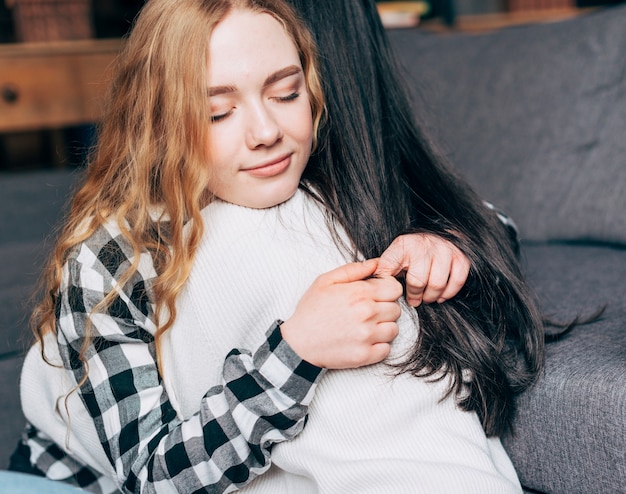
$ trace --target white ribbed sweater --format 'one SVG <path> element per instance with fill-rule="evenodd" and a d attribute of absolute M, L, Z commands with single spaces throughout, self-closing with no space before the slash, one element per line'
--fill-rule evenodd
<path fill-rule="evenodd" d="M 358 369 L 327 372 L 318 388 L 310 409 L 309 421 L 303 432 L 293 441 L 276 445 L 272 451 L 273 465 L 269 472 L 250 484 L 244 492 L 273 494 L 340 493 L 379 494 L 385 492 L 462 493 L 501 494 L 522 492 L 516 474 L 498 438 L 487 439 L 475 414 L 461 411 L 451 398 L 440 401 L 446 382 L 432 383 L 407 375 L 394 376 L 391 368 L 385 363 Z M 170 398 L 182 417 L 188 417 L 198 411 L 201 398 L 211 386 L 218 384 L 225 355 L 234 347 L 254 349 L 262 339 L 265 331 L 276 318 L 289 318 L 301 296 L 317 276 L 346 262 L 346 258 L 333 241 L 320 206 L 299 190 L 294 197 L 278 208 L 255 210 L 218 202 L 212 203 L 203 212 L 206 230 L 191 276 L 179 300 L 177 321 L 163 340 L 163 361 L 166 385 Z M 415 340 L 418 326 L 406 307 L 400 320 L 400 336 L 393 342 L 391 359 L 401 358 Z"/>

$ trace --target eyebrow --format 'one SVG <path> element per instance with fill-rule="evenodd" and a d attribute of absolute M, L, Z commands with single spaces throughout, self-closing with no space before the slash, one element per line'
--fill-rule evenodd
<path fill-rule="evenodd" d="M 265 80 L 263 84 L 263 89 L 285 78 L 302 73 L 302 70 L 299 66 L 291 65 L 275 72 L 269 75 Z M 233 93 L 237 91 L 236 86 L 230 85 L 225 85 L 221 86 L 209 87 L 209 96 L 217 96 L 223 94 Z"/>
<path fill-rule="evenodd" d="M 281 80 L 290 76 L 298 74 L 302 72 L 302 69 L 298 66 L 292 65 L 279 70 L 267 77 L 263 85 L 264 89 L 265 88 Z"/>

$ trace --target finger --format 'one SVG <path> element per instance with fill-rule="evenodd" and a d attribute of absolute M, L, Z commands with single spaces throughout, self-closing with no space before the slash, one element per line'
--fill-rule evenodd
<path fill-rule="evenodd" d="M 377 276 L 396 276 L 400 273 L 405 269 L 401 259 L 394 256 L 388 255 L 383 254 L 380 259 L 378 266 L 374 274 Z"/>
<path fill-rule="evenodd" d="M 378 267 L 375 273 L 376 276 L 395 276 L 406 269 L 404 239 L 401 237 L 397 237 L 379 258 Z"/>
<path fill-rule="evenodd" d="M 373 275 L 378 264 L 378 259 L 370 259 L 363 262 L 356 262 L 343 265 L 329 272 L 322 275 L 320 279 L 329 284 L 349 283 L 355 281 L 363 280 Z"/>
<path fill-rule="evenodd" d="M 389 355 L 391 348 L 390 343 L 386 342 L 381 342 L 373 345 L 370 350 L 370 358 L 368 364 L 372 364 L 377 363 L 385 359 Z"/>
<path fill-rule="evenodd" d="M 397 337 L 399 333 L 399 328 L 397 323 L 393 322 L 386 322 L 384 323 L 379 323 L 377 329 L 377 338 L 374 344 L 383 342 L 389 343 L 393 341 Z"/>
<path fill-rule="evenodd" d="M 380 324 L 390 323 L 394 323 L 398 320 L 401 315 L 401 308 L 399 302 L 377 302 L 376 307 L 377 315 L 375 320 Z"/>
<path fill-rule="evenodd" d="M 418 306 L 422 301 L 423 295 L 427 285 L 431 268 L 430 264 L 431 258 L 423 259 L 421 263 L 417 263 L 412 265 L 406 275 L 405 281 L 406 287 L 406 299 L 409 304 L 413 306 Z"/>
<path fill-rule="evenodd" d="M 363 281 L 372 289 L 371 296 L 375 302 L 395 302 L 403 295 L 403 286 L 396 278 L 389 276 L 385 276 L 383 277 L 373 278 Z"/>
<path fill-rule="evenodd" d="M 452 263 L 451 259 L 439 257 L 431 267 L 430 275 L 422 296 L 423 303 L 432 303 L 438 300 L 448 284 L 450 274 L 452 267 Z"/>
<path fill-rule="evenodd" d="M 465 255 L 461 253 L 453 262 L 448 283 L 446 287 L 437 300 L 438 303 L 442 303 L 456 296 L 465 284 L 469 275 L 471 265 L 470 262 Z"/>

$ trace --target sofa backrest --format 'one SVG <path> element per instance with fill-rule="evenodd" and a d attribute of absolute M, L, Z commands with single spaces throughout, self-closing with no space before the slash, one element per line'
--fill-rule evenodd
<path fill-rule="evenodd" d="M 0 396 L 0 469 L 6 469 L 25 422 L 21 409 L 18 387 L 23 355 L 33 340 L 28 321 L 32 306 L 31 298 L 44 261 L 50 255 L 53 244 L 54 231 L 70 198 L 71 192 L 80 175 L 66 170 L 0 173 Z"/>
<path fill-rule="evenodd" d="M 63 211 L 69 205 L 74 187 L 80 176 L 80 171 L 60 170 L 39 170 L 35 171 L 0 174 L 0 195 L 2 199 L 0 206 L 0 244 L 4 244 L 34 241 L 40 241 L 45 237 L 49 236 L 58 225 Z"/>
<path fill-rule="evenodd" d="M 586 240 L 626 244 L 626 4 L 555 23 L 527 25 L 484 34 L 434 34 L 414 29 L 390 31 L 390 38 L 404 68 L 415 97 L 415 110 L 428 125 L 435 140 L 448 155 L 452 163 L 474 186 L 483 197 L 510 214 L 517 223 L 524 239 L 533 241 Z"/>

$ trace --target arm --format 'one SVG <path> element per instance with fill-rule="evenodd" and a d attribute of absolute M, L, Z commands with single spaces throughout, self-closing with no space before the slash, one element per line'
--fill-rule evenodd
<path fill-rule="evenodd" d="M 303 428 L 309 400 L 322 371 L 300 359 L 283 340 L 277 325 L 269 329 L 267 341 L 253 354 L 233 352 L 225 360 L 223 384 L 209 391 L 203 400 L 200 413 L 183 422 L 179 420 L 169 401 L 157 369 L 150 284 L 154 276 L 150 256 L 145 253 L 139 272 L 123 291 L 113 286 L 128 262 L 122 248 L 113 240 L 106 243 L 107 250 L 91 251 L 83 245 L 80 254 L 68 264 L 67 281 L 60 296 L 58 334 L 61 351 L 66 367 L 81 385 L 78 392 L 93 419 L 102 445 L 116 472 L 118 484 L 127 492 L 158 492 L 164 488 L 171 490 L 189 490 L 189 486 L 210 487 L 214 493 L 244 485 L 269 467 L 269 451 L 272 444 L 292 438 Z M 85 379 L 83 366 L 77 364 L 78 353 L 85 341 L 87 318 L 91 314 L 91 339 L 85 351 L 90 370 Z M 117 289 L 118 297 L 105 314 L 94 314 L 94 308 L 104 297 L 109 289 Z"/>

